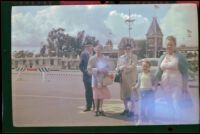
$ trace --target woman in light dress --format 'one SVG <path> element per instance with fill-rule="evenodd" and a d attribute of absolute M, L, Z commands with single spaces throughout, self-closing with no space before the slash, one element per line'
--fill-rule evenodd
<path fill-rule="evenodd" d="M 136 68 L 137 62 L 137 57 L 136 55 L 131 53 L 131 50 L 132 48 L 130 44 L 126 44 L 123 48 L 125 54 L 121 56 L 120 57 L 118 60 L 116 71 L 119 72 L 119 70 L 122 74 L 122 81 L 120 83 L 120 97 L 122 101 L 123 99 L 125 109 L 124 110 L 120 115 L 128 115 L 126 116 L 130 117 L 134 116 L 134 114 L 133 110 L 135 98 L 132 98 L 132 95 L 136 92 L 133 92 L 132 85 L 136 83 L 137 73 L 137 66 Z M 128 106 L 128 102 L 131 102 L 131 107 L 129 110 Z"/>
<path fill-rule="evenodd" d="M 165 97 L 168 103 L 171 107 L 168 107 L 171 109 L 172 107 L 172 116 L 174 122 L 177 113 L 179 101 L 183 96 L 184 95 L 182 94 L 187 92 L 187 88 L 188 68 L 188 64 L 186 59 L 183 54 L 175 50 L 176 46 L 176 38 L 172 36 L 168 36 L 166 39 L 166 54 L 161 56 L 159 61 L 158 64 L 158 68 L 156 74 L 156 79 L 155 77 L 156 82 L 155 87 L 157 90 L 158 83 L 160 80 L 160 84 L 161 88 L 164 92 Z"/>
<path fill-rule="evenodd" d="M 89 73 L 92 74 L 92 83 L 93 95 L 95 106 L 95 116 L 99 116 L 100 115 L 104 116 L 105 115 L 103 109 L 103 100 L 106 99 L 110 99 L 111 97 L 108 87 L 103 85 L 103 80 L 109 72 L 110 70 L 111 72 L 111 68 L 109 64 L 110 63 L 108 57 L 103 56 L 102 54 L 103 46 L 101 45 L 97 45 L 95 48 L 96 54 L 94 56 L 90 57 L 87 68 Z M 100 110 L 98 107 L 98 99 L 100 102 Z"/>

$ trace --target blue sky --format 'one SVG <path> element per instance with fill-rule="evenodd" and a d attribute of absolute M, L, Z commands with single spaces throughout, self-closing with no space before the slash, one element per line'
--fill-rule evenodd
<path fill-rule="evenodd" d="M 35 53 L 39 52 L 41 46 L 41 42 L 47 43 L 46 40 L 48 33 L 51 29 L 61 27 L 65 29 L 65 33 L 68 33 L 69 35 L 76 36 L 78 31 L 85 30 L 86 34 L 96 37 L 100 42 L 103 46 L 107 40 L 111 39 L 113 42 L 116 49 L 122 37 L 128 37 L 128 25 L 124 21 L 128 16 L 130 10 L 132 19 L 135 19 L 135 21 L 132 25 L 131 37 L 135 39 L 146 39 L 145 35 L 150 25 L 152 20 L 152 16 L 156 16 L 159 24 L 164 35 L 163 41 L 163 47 L 165 47 L 165 39 L 167 35 L 172 35 L 176 36 L 178 45 L 185 44 L 191 46 L 197 45 L 198 41 L 197 12 L 196 6 L 192 4 L 174 4 L 170 5 L 164 4 L 156 4 L 160 7 L 156 10 L 153 5 L 148 4 L 144 5 L 137 4 L 133 5 L 95 5 L 55 6 L 18 6 L 12 8 L 12 51 L 17 50 L 25 50 L 34 51 Z M 192 37 L 188 38 L 186 29 L 190 29 Z M 108 34 L 112 32 L 112 35 Z"/>

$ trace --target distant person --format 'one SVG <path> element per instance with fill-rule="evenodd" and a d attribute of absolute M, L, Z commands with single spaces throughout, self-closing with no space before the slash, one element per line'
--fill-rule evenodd
<path fill-rule="evenodd" d="M 150 68 L 151 64 L 150 61 L 146 60 L 145 59 L 142 63 L 142 72 L 138 75 L 138 79 L 137 83 L 134 88 L 138 90 L 139 92 L 140 97 L 139 98 L 140 105 L 138 125 L 145 121 L 152 123 L 155 107 L 154 101 L 155 95 L 153 88 L 155 78 L 153 74 L 150 72 Z"/>
<path fill-rule="evenodd" d="M 85 91 L 86 105 L 86 110 L 85 108 L 84 112 L 91 111 L 92 105 L 93 103 L 93 109 L 94 111 L 94 107 L 93 96 L 91 84 L 92 78 L 91 74 L 88 73 L 87 68 L 89 59 L 93 54 L 93 45 L 90 43 L 86 44 L 85 45 L 85 50 L 81 53 L 80 58 L 79 68 L 83 74 L 83 82 L 85 87 Z"/>
<path fill-rule="evenodd" d="M 102 55 L 103 46 L 101 45 L 97 45 L 95 48 L 96 54 L 94 56 L 90 57 L 88 65 L 88 71 L 92 76 L 92 80 L 93 96 L 95 104 L 95 116 L 99 116 L 99 115 L 103 116 L 105 115 L 103 109 L 103 100 L 106 99 L 110 99 L 111 97 L 109 89 L 105 86 L 103 84 L 103 80 L 109 72 L 110 70 L 111 72 L 111 68 L 109 64 L 109 58 Z M 98 109 L 98 99 L 100 103 L 100 107 Z"/>
<path fill-rule="evenodd" d="M 130 44 L 125 44 L 127 45 L 124 45 L 123 49 L 125 53 L 121 56 L 120 56 L 118 60 L 117 65 L 116 71 L 121 73 L 122 75 L 122 81 L 120 83 L 120 97 L 122 101 L 123 99 L 125 109 L 124 110 L 120 115 L 128 115 L 126 116 L 130 117 L 134 116 L 133 108 L 136 102 L 132 101 L 131 97 L 133 93 L 132 86 L 133 83 L 136 83 L 137 73 L 137 57 L 136 55 L 131 53 L 131 50 L 132 48 Z M 128 108 L 128 102 L 131 102 L 131 109 Z"/>
<path fill-rule="evenodd" d="M 178 111 L 177 111 L 179 107 L 178 107 L 180 103 L 179 102 L 183 96 L 183 95 L 187 94 L 187 90 L 188 70 L 188 63 L 184 55 L 177 51 L 176 48 L 176 38 L 173 36 L 168 36 L 166 39 L 166 51 L 167 53 L 161 56 L 158 63 L 158 66 L 155 78 L 156 79 L 155 88 L 157 88 L 158 83 L 160 80 L 160 85 L 162 90 L 164 91 L 164 94 L 168 103 L 171 106 L 173 114 L 172 112 L 172 115 L 173 121 L 176 122 L 176 116 L 178 116 Z"/>

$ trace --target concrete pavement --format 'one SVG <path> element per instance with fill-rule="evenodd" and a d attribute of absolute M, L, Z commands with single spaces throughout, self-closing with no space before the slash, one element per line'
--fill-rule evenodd
<path fill-rule="evenodd" d="M 78 126 L 107 126 L 136 125 L 136 121 L 119 115 L 119 113 L 123 111 L 123 104 L 119 96 L 120 89 L 119 88 L 119 84 L 115 83 L 109 87 L 110 93 L 111 91 L 112 98 L 104 101 L 104 110 L 106 115 L 105 117 L 99 116 L 100 117 L 95 117 L 93 112 L 83 112 L 84 107 L 85 109 L 84 86 L 82 80 L 82 74 L 79 72 L 59 72 L 57 71 L 48 73 L 45 80 L 42 79 L 41 73 L 35 72 L 25 72 L 21 74 L 21 80 L 15 80 L 18 72 L 12 71 L 12 80 L 13 102 L 13 116 L 14 126 Z M 186 117 L 181 123 L 198 123 L 196 117 L 198 114 L 198 104 L 195 111 L 191 109 L 187 111 L 194 113 L 193 116 L 183 116 Z M 168 124 L 168 120 L 161 116 L 156 118 L 154 124 Z M 198 95 L 197 97 L 198 89 L 192 89 L 191 94 L 195 103 L 198 99 Z M 165 112 L 159 110 L 157 107 L 157 112 Z M 161 105 L 159 101 L 157 102 Z M 195 85 L 196 83 L 192 84 Z"/>

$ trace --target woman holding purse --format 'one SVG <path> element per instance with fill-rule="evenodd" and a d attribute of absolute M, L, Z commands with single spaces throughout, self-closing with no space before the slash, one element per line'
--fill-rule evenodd
<path fill-rule="evenodd" d="M 120 57 L 118 60 L 116 71 L 121 73 L 120 90 L 120 97 L 122 101 L 123 99 L 125 109 L 124 110 L 120 115 L 128 115 L 126 116 L 130 117 L 134 115 L 133 109 L 134 105 L 134 102 L 132 98 L 131 97 L 133 93 L 132 84 L 135 83 L 136 83 L 137 71 L 136 64 L 137 66 L 137 56 L 131 53 L 131 49 L 132 49 L 130 44 L 126 44 L 123 48 L 125 54 L 121 56 Z M 131 102 L 132 107 L 130 110 L 128 107 L 128 102 Z"/>
<path fill-rule="evenodd" d="M 106 99 L 110 99 L 111 97 L 109 90 L 103 83 L 104 78 L 108 75 L 108 73 L 111 69 L 109 65 L 109 61 L 108 58 L 102 55 L 103 46 L 101 45 L 97 45 L 95 48 L 96 54 L 90 58 L 88 64 L 87 68 L 89 73 L 92 74 L 92 83 L 93 95 L 95 106 L 95 116 L 99 116 L 100 115 L 104 116 L 105 115 L 103 109 L 103 100 Z M 98 109 L 98 99 L 100 102 L 100 109 Z"/>

